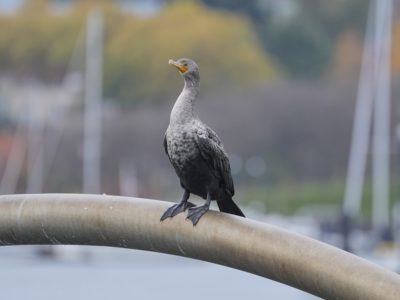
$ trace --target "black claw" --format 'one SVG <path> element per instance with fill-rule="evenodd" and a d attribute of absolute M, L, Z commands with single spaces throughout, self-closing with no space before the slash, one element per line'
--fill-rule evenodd
<path fill-rule="evenodd" d="M 192 222 L 193 226 L 195 226 L 203 215 L 209 210 L 209 206 L 207 205 L 202 206 L 189 209 L 188 215 L 186 219 L 188 219 Z"/>
<path fill-rule="evenodd" d="M 167 209 L 163 214 L 160 219 L 160 221 L 163 221 L 168 218 L 171 218 L 182 212 L 183 212 L 188 208 L 194 207 L 195 206 L 193 203 L 189 202 L 181 202 L 179 203 L 174 205 Z"/>

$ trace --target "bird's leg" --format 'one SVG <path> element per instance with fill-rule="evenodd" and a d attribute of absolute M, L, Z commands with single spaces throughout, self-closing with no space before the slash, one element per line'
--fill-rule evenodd
<path fill-rule="evenodd" d="M 185 190 L 181 200 L 179 203 L 174 205 L 167 209 L 161 217 L 160 220 L 161 221 L 165 220 L 167 218 L 171 218 L 184 211 L 188 208 L 195 206 L 193 203 L 189 202 L 188 201 L 190 195 L 189 191 Z"/>
<path fill-rule="evenodd" d="M 209 209 L 211 201 L 211 197 L 209 193 L 207 195 L 206 203 L 202 206 L 191 208 L 189 208 L 187 219 L 191 220 L 192 221 L 194 227 L 197 224 L 200 219 Z"/>

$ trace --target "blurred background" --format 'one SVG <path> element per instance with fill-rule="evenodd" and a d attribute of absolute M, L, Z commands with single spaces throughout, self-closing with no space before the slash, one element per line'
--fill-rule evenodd
<path fill-rule="evenodd" d="M 103 193 L 178 201 L 182 192 L 177 178 L 163 150 L 162 143 L 171 108 L 183 85 L 182 79 L 167 63 L 170 58 L 190 57 L 200 65 L 202 84 L 197 107 L 200 117 L 218 133 L 229 153 L 236 190 L 235 200 L 249 217 L 281 226 L 338 246 L 395 270 L 399 270 L 399 237 L 400 157 L 399 105 L 394 100 L 400 97 L 400 5 L 398 1 L 290 0 L 197 0 L 183 1 L 161 0 L 78 1 L 70 0 L 0 0 L 0 194 L 25 193 Z M 311 296 L 285 286 L 234 270 L 184 259 L 142 252 L 81 247 L 9 247 L 0 250 L 0 286 L 8 299 L 54 299 L 88 298 L 108 299 L 113 295 L 123 298 L 136 295 L 140 299 L 178 297 L 162 293 L 174 282 L 192 280 L 182 291 L 187 294 L 201 282 L 210 288 L 190 297 L 194 299 L 220 297 L 239 299 L 267 295 L 292 299 L 316 299 Z M 224 276 L 231 287 L 227 295 L 215 281 Z M 52 283 L 44 290 L 38 287 L 44 281 Z"/>

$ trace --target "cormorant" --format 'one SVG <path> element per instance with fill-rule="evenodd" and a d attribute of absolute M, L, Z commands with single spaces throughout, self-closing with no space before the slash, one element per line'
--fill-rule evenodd
<path fill-rule="evenodd" d="M 216 200 L 220 211 L 244 217 L 243 211 L 233 202 L 234 186 L 231 174 L 229 161 L 222 144 L 216 133 L 200 120 L 194 111 L 194 104 L 199 91 L 200 74 L 197 64 L 192 59 L 182 58 L 176 61 L 169 60 L 169 64 L 177 68 L 184 79 L 184 87 L 176 101 L 171 112 L 169 125 L 166 131 L 164 139 L 164 149 L 180 180 L 184 193 L 180 202 L 167 209 L 161 217 L 161 221 L 174 216 L 188 209 L 187 217 L 195 226 L 199 220 L 209 209 L 211 200 Z M 197 207 L 188 200 L 191 193 L 206 199 L 206 203 L 202 206 Z"/>

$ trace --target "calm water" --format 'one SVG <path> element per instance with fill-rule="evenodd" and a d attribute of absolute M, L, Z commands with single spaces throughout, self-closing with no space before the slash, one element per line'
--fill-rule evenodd
<path fill-rule="evenodd" d="M 286 299 L 303 300 L 320 299 L 290 287 L 244 272 L 212 264 L 178 257 L 148 252 L 100 247 L 84 247 L 56 246 L 58 258 L 43 258 L 34 254 L 38 248 L 28 246 L 0 247 L 0 299 L 11 300 L 47 300 L 94 299 L 98 300 L 121 299 L 188 299 L 192 300 L 217 299 Z"/>

